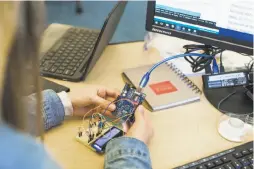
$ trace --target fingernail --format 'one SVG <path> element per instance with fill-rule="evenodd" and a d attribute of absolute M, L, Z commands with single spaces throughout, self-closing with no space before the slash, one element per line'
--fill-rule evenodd
<path fill-rule="evenodd" d="M 111 105 L 110 107 L 113 111 L 114 109 L 115 111 L 116 107 L 115 105 Z"/>
<path fill-rule="evenodd" d="M 141 104 L 138 108 L 138 112 L 139 112 L 143 113 L 144 112 L 144 108 Z"/>

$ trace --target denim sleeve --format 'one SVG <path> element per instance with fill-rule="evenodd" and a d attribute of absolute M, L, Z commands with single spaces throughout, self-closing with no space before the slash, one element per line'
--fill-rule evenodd
<path fill-rule="evenodd" d="M 47 130 L 51 128 L 60 124 L 64 119 L 65 114 L 64 113 L 64 108 L 59 97 L 58 97 L 57 93 L 52 90 L 44 90 L 42 93 L 43 98 L 42 99 L 42 110 L 44 122 L 44 126 L 45 130 Z M 33 94 L 29 96 L 26 99 L 28 103 L 28 129 L 30 132 L 31 133 L 36 135 L 35 132 L 37 131 L 33 131 L 36 125 L 36 94 Z"/>
<path fill-rule="evenodd" d="M 105 155 L 105 161 L 104 168 L 107 169 L 136 169 L 151 169 L 152 167 L 148 148 L 147 147 L 144 143 L 134 138 L 125 137 L 121 137 L 112 140 L 108 143 L 106 148 Z"/>

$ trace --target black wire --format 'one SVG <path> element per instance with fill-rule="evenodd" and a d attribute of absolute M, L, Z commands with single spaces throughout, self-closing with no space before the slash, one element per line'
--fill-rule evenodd
<path fill-rule="evenodd" d="M 184 57 L 186 61 L 190 63 L 192 68 L 193 73 L 194 72 L 198 72 L 204 69 L 208 66 L 210 66 L 210 65 L 215 56 L 225 50 L 209 45 L 201 45 L 191 44 L 189 45 L 185 45 L 182 47 L 186 50 L 185 53 L 186 54 L 201 51 L 202 54 L 207 54 L 213 56 L 212 58 L 196 57 L 188 56 Z"/>
<path fill-rule="evenodd" d="M 218 110 L 224 113 L 239 114 L 246 115 L 244 114 L 248 115 L 246 114 L 250 115 L 254 113 L 237 113 L 224 110 L 223 110 L 220 108 L 222 103 L 229 99 L 229 98 L 235 94 L 236 94 L 237 90 L 235 88 L 235 90 L 222 99 L 218 104 L 217 107 Z M 244 93 L 249 90 L 245 88 L 245 91 L 242 93 Z"/>
<path fill-rule="evenodd" d="M 219 102 L 217 107 L 219 111 L 223 112 L 224 113 L 232 113 L 221 109 L 220 108 L 221 104 L 231 97 L 233 95 L 236 93 L 236 90 L 235 90 L 229 94 L 225 97 Z"/>

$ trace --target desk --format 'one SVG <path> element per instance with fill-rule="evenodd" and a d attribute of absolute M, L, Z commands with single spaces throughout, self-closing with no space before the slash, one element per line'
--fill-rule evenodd
<path fill-rule="evenodd" d="M 190 104 L 161 111 L 150 113 L 151 118 L 154 126 L 155 135 L 149 147 L 151 155 L 152 164 L 154 169 L 166 169 L 175 167 L 180 165 L 215 153 L 239 145 L 228 141 L 222 138 L 217 131 L 217 123 L 221 115 L 202 95 L 200 102 Z M 120 74 L 127 68 L 135 67 L 155 62 L 161 59 L 157 52 L 152 50 L 148 52 L 143 52 L 143 42 L 131 43 L 108 46 L 99 60 L 84 82 L 76 83 L 67 82 L 55 80 L 54 81 L 72 88 L 79 85 L 98 84 L 103 85 L 121 90 L 124 84 Z M 91 151 L 81 144 L 75 141 L 75 136 L 77 133 L 77 128 L 81 123 L 81 119 L 67 119 L 62 125 L 53 129 L 46 133 L 45 138 L 45 144 L 54 158 L 65 168 L 71 169 L 98 168 L 103 168 L 104 157 L 97 154 Z M 200 88 L 202 84 L 201 78 L 192 79 Z M 47 36 L 45 36 L 44 43 L 45 43 Z"/>

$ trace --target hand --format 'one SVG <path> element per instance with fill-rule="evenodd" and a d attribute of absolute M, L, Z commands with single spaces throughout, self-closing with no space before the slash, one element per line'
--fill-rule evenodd
<path fill-rule="evenodd" d="M 153 130 L 151 122 L 147 110 L 146 112 L 141 104 L 137 109 L 135 113 L 135 121 L 131 127 L 129 128 L 127 124 L 123 124 L 123 129 L 126 133 L 127 132 L 126 136 L 129 137 L 135 138 L 139 140 L 144 142 L 144 143 L 148 145 L 151 138 L 152 138 L 153 134 Z"/>
<path fill-rule="evenodd" d="M 92 85 L 87 85 L 85 86 L 79 86 L 72 89 L 68 94 L 69 97 L 72 103 L 73 109 L 74 110 L 73 115 L 78 116 L 82 116 L 86 115 L 87 116 L 92 115 L 90 114 L 85 114 L 92 109 L 98 106 L 102 107 L 103 108 L 99 110 L 104 110 L 104 109 L 108 107 L 108 109 L 105 114 L 106 115 L 110 116 L 112 111 L 116 110 L 115 109 L 115 105 L 111 104 L 109 107 L 108 106 L 111 102 L 112 101 L 116 99 L 119 94 L 119 92 L 115 90 L 109 89 L 105 87 L 98 86 Z M 90 112 L 94 114 L 94 111 Z"/>

